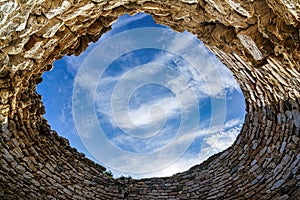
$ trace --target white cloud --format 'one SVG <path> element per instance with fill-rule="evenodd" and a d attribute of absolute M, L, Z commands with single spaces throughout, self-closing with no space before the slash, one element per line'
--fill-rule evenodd
<path fill-rule="evenodd" d="M 97 112 L 102 113 L 110 114 L 110 121 L 112 125 L 126 130 L 135 128 L 138 126 L 143 126 L 154 125 L 147 128 L 151 129 L 156 124 L 162 125 L 165 119 L 170 119 L 184 111 L 185 116 L 190 112 L 194 113 L 198 108 L 198 100 L 191 90 L 190 88 L 185 88 L 184 82 L 183 82 L 181 77 L 177 76 L 169 78 L 166 69 L 162 69 L 160 65 L 154 64 L 149 66 L 131 70 L 122 76 L 113 76 L 115 77 L 108 76 L 101 79 L 104 88 L 98 93 L 96 95 Z M 129 109 L 129 100 L 135 90 L 144 85 L 154 83 L 160 84 L 164 87 L 168 88 L 177 96 L 155 95 L 143 97 L 139 98 L 151 98 L 151 102 L 150 100 L 139 106 Z M 104 93 L 113 93 L 112 97 Z M 113 108 L 113 112 L 109 111 Z"/>
<path fill-rule="evenodd" d="M 135 137 L 129 136 L 126 134 L 120 134 L 112 138 L 111 141 L 118 146 L 126 150 L 130 149 L 130 151 L 141 153 L 148 153 L 157 151 L 162 148 L 171 143 L 169 142 L 172 141 L 176 135 L 176 130 L 174 130 L 175 128 L 171 126 L 166 126 L 162 131 L 162 132 L 155 136 L 151 138 L 141 139 Z"/>
<path fill-rule="evenodd" d="M 232 119 L 231 119 L 227 121 L 226 122 L 224 125 L 223 130 L 227 130 L 227 129 L 235 127 L 241 125 L 243 122 L 243 120 L 239 118 L 234 118 Z"/>
<path fill-rule="evenodd" d="M 136 178 L 155 177 L 159 177 L 168 176 L 172 175 L 176 173 L 185 171 L 197 164 L 199 164 L 204 161 L 211 156 L 219 152 L 224 150 L 233 144 L 235 140 L 241 129 L 242 121 L 237 119 L 229 121 L 225 123 L 225 127 L 230 127 L 226 132 L 219 130 L 219 132 L 215 132 L 216 128 L 214 128 L 212 132 L 206 131 L 200 131 L 196 133 L 196 137 L 201 137 L 206 136 L 202 145 L 200 152 L 187 152 L 177 160 L 173 163 L 168 166 L 161 169 L 160 168 L 161 166 L 158 164 L 154 166 L 152 162 L 152 169 L 159 169 L 161 170 L 153 171 L 153 172 L 137 174 L 131 173 L 129 174 Z M 123 172 L 114 171 L 115 176 L 117 177 L 121 175 L 130 175 Z M 230 123 L 233 125 L 232 121 L 240 121 L 239 125 L 234 123 L 235 126 L 231 127 Z M 132 168 L 140 167 L 143 168 L 143 166 L 135 166 L 135 162 L 133 160 L 132 164 Z M 190 138 L 193 133 L 189 134 L 185 134 Z M 174 155 L 168 155 L 171 157 Z"/>
<path fill-rule="evenodd" d="M 226 136 L 227 133 L 231 133 L 234 129 L 235 131 L 235 126 L 240 128 L 241 124 L 242 126 L 243 120 L 236 118 L 225 122 L 224 124 L 215 126 L 206 127 L 204 126 L 200 127 L 198 131 L 194 132 L 186 132 L 183 136 L 178 138 L 178 140 L 174 141 L 177 144 L 179 144 L 187 140 L 194 140 L 195 138 L 202 137 L 206 137 L 221 134 L 222 136 L 224 132 Z M 209 146 L 213 146 L 209 142 L 214 140 L 217 137 L 222 137 L 220 136 L 215 136 L 215 138 L 213 137 L 212 139 L 208 139 L 208 142 Z M 220 147 L 221 150 L 224 145 Z M 232 133 L 231 136 L 233 136 Z"/>
<path fill-rule="evenodd" d="M 207 50 L 201 42 L 198 47 L 202 50 L 202 52 L 196 51 L 195 48 L 196 45 L 195 36 L 193 36 L 189 33 L 185 32 L 186 35 L 192 39 L 188 40 L 185 38 L 175 38 L 174 40 L 167 48 L 170 52 L 174 52 L 178 54 L 191 63 L 197 63 L 195 67 L 189 64 L 178 65 L 178 69 L 181 75 L 187 79 L 185 80 L 189 80 L 189 84 L 187 87 L 193 88 L 199 95 L 204 94 L 212 97 L 219 98 L 219 97 L 224 98 L 224 92 L 225 88 L 230 90 L 234 89 L 239 90 L 239 85 L 233 77 L 231 72 L 213 55 L 209 55 Z M 161 54 L 152 62 L 157 63 L 162 65 L 166 65 L 172 62 L 179 63 L 178 59 L 174 56 L 169 54 Z"/>
<path fill-rule="evenodd" d="M 232 145 L 235 140 L 241 129 L 241 124 L 240 126 L 232 128 L 229 130 L 225 132 L 221 132 L 216 134 L 211 135 L 211 136 L 206 138 L 205 141 L 205 143 L 209 146 L 205 148 L 202 150 L 210 153 L 209 154 L 213 155 L 214 154 L 224 150 L 230 146 Z"/>
<path fill-rule="evenodd" d="M 159 121 L 164 121 L 165 118 L 171 118 L 175 115 L 176 115 L 180 112 L 180 108 L 178 102 L 173 98 L 167 97 L 165 98 L 157 99 L 156 101 L 147 103 L 142 105 L 136 109 L 132 111 L 129 111 L 129 115 L 131 119 L 135 126 L 145 126 L 149 124 L 155 124 L 161 122 Z M 132 129 L 136 127 L 134 127 L 123 124 L 122 127 L 126 127 L 128 129 Z M 123 122 L 126 120 L 120 120 Z"/>
<path fill-rule="evenodd" d="M 201 55 L 201 52 L 192 51 L 194 42 L 177 38 L 178 39 L 171 43 L 165 48 L 171 52 L 175 52 L 188 61 L 193 61 L 198 65 L 194 67 L 170 54 L 161 54 L 152 61 L 152 67 L 143 67 L 139 69 L 130 70 L 123 74 L 102 77 L 100 80 L 103 87 L 95 97 L 97 112 L 105 116 L 113 127 L 119 127 L 125 131 L 138 132 L 142 132 L 147 136 L 162 127 L 167 119 L 171 119 L 181 114 L 188 118 L 193 116 L 199 104 L 192 95 L 196 94 L 199 99 L 206 97 L 218 98 L 225 99 L 225 89 L 238 89 L 239 87 L 228 70 L 218 62 L 210 62 L 210 58 L 207 54 Z M 156 176 L 163 176 L 186 170 L 190 167 L 203 161 L 213 154 L 223 150 L 232 144 L 240 130 L 240 124 L 243 122 L 239 119 L 232 119 L 223 124 L 218 124 L 211 127 L 205 126 L 198 130 L 194 130 L 193 124 L 189 123 L 182 123 L 184 134 L 175 139 L 168 134 L 141 142 L 134 138 L 127 135 L 118 135 L 112 138 L 112 142 L 116 144 L 122 144 L 132 148 L 137 152 L 144 152 L 159 149 L 167 144 L 171 144 L 178 148 L 170 152 L 170 157 L 178 153 L 177 150 L 188 141 L 192 141 L 196 138 L 202 137 L 206 137 L 200 153 L 194 152 L 178 159 L 175 163 L 160 170 L 145 174 L 136 174 L 135 177 Z M 159 83 L 168 88 L 174 93 L 176 97 L 166 96 L 155 96 L 150 100 L 141 105 L 129 109 L 129 100 L 134 91 L 145 83 L 153 83 Z M 111 159 L 116 159 L 116 162 L 121 163 L 120 159 L 126 161 L 127 168 L 137 169 L 145 167 L 137 164 L 139 162 L 129 155 L 119 159 L 118 155 L 110 155 Z M 95 86 L 95 80 L 92 84 L 90 79 L 97 80 L 97 71 L 93 73 L 88 72 L 94 76 L 93 78 L 84 74 L 79 77 L 84 86 L 88 88 Z M 79 69 L 85 55 L 75 59 L 71 57 L 68 61 L 70 69 L 75 71 Z M 160 155 L 156 155 L 144 161 L 153 164 L 153 169 L 160 169 L 160 164 L 159 159 L 167 159 Z M 168 133 L 176 132 L 175 126 L 169 126 L 164 127 L 163 132 Z M 131 22 L 131 18 L 120 23 L 116 23 L 114 27 L 121 27 Z M 106 57 L 115 52 L 107 51 L 100 55 Z M 172 64 L 177 67 L 172 70 L 161 69 L 164 67 L 167 68 Z M 88 120 L 81 123 L 90 123 L 92 122 Z M 128 45 L 130 41 L 125 42 L 124 46 Z M 89 96 L 83 98 L 92 98 L 92 94 Z M 129 62 L 126 59 L 122 62 Z M 121 172 L 115 172 L 116 175 Z M 93 127 L 92 123 L 89 127 Z M 141 18 L 146 16 L 141 15 Z"/>

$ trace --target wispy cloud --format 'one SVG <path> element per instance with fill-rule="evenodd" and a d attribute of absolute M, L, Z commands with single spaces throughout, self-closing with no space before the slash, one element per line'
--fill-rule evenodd
<path fill-rule="evenodd" d="M 177 55 L 166 54 L 162 54 L 157 56 L 153 63 L 158 63 L 162 65 L 167 65 L 171 63 L 178 63 L 178 69 L 181 75 L 187 80 L 189 80 L 189 84 L 186 86 L 192 88 L 200 95 L 207 95 L 216 98 L 224 98 L 224 89 L 234 89 L 238 90 L 239 86 L 229 70 L 213 55 L 205 48 L 202 42 L 198 41 L 199 45 L 197 47 L 202 51 L 195 51 L 195 36 L 187 32 L 184 32 L 185 36 L 190 38 L 190 41 L 183 37 L 174 38 L 173 42 L 168 45 L 167 49 L 171 52 L 176 52 Z M 188 63 L 182 64 L 178 59 L 178 55 L 190 62 Z M 192 65 L 189 63 L 196 63 L 196 65 Z"/>
<path fill-rule="evenodd" d="M 83 99 L 91 98 L 95 104 L 97 115 L 103 119 L 104 129 L 110 126 L 110 130 L 117 130 L 117 133 L 107 133 L 111 143 L 119 147 L 124 147 L 126 151 L 148 155 L 148 157 L 142 157 L 138 160 L 130 154 L 120 156 L 116 152 L 106 157 L 114 164 L 123 163 L 127 169 L 132 169 L 138 171 L 150 171 L 156 169 L 161 169 L 155 172 L 133 175 L 137 177 L 170 175 L 176 172 L 186 170 L 193 165 L 203 161 L 213 154 L 223 150 L 232 144 L 240 130 L 242 120 L 238 118 L 229 119 L 224 123 L 225 114 L 221 112 L 212 114 L 221 116 L 214 116 L 212 120 L 220 120 L 222 123 L 212 123 L 206 117 L 199 128 L 199 120 L 195 125 L 194 121 L 199 117 L 199 102 L 208 98 L 226 100 L 226 91 L 238 90 L 239 86 L 227 69 L 218 61 L 206 54 L 204 47 L 200 44 L 203 51 L 194 51 L 195 41 L 179 37 L 165 44 L 165 50 L 155 54 L 154 59 L 144 64 L 142 58 L 135 58 L 134 52 L 128 53 L 126 57 L 118 57 L 119 72 L 107 73 L 100 78 L 96 68 L 89 68 L 88 72 L 77 75 L 82 85 L 86 88 L 95 88 L 98 83 L 97 90 L 79 96 Z M 161 95 L 155 92 L 155 87 L 148 91 L 150 95 L 135 95 L 144 85 L 153 83 L 169 89 L 173 95 Z M 77 58 L 71 56 L 67 61 L 69 65 L 69 70 L 76 74 L 87 54 Z M 105 63 L 119 51 L 113 43 L 109 48 L 94 55 L 104 57 L 100 64 Z M 186 144 L 199 138 L 203 138 L 203 143 L 199 144 L 198 152 L 192 152 L 184 148 Z M 162 167 L 159 160 L 168 160 L 173 157 L 177 157 L 186 150 L 186 154 L 170 165 Z M 163 148 L 167 146 L 173 146 L 166 150 L 169 154 L 150 154 Z M 131 22 L 131 18 L 122 22 L 116 23 L 114 27 L 121 27 Z M 140 166 L 141 160 L 145 163 L 152 163 L 152 167 L 144 170 L 145 166 Z M 84 123 L 89 124 L 89 128 L 94 126 L 91 119 L 85 119 Z M 123 42 L 122 46 L 130 45 L 131 41 L 129 39 Z M 132 62 L 132 66 L 139 66 L 132 69 L 128 68 L 127 62 Z M 87 130 L 85 137 L 94 137 Z M 99 65 L 95 62 L 88 65 L 92 66 Z M 136 102 L 129 101 L 134 97 Z M 188 33 L 184 33 L 191 37 Z"/>
<path fill-rule="evenodd" d="M 161 124 L 167 118 L 169 119 L 180 114 L 183 109 L 186 112 L 195 112 L 198 108 L 199 103 L 197 98 L 190 89 L 186 88 L 182 79 L 179 75 L 173 74 L 171 78 L 167 70 L 163 69 L 159 64 L 155 63 L 148 66 L 130 70 L 123 77 L 119 75 L 114 77 L 108 76 L 102 78 L 101 81 L 103 88 L 96 95 L 96 103 L 98 104 L 97 109 L 98 113 L 111 113 L 110 121 L 112 125 L 121 127 L 124 129 L 133 129 L 139 126 L 143 126 L 147 127 L 148 125 Z M 156 87 L 150 89 L 150 95 L 147 95 L 139 97 L 144 99 L 150 98 L 150 101 L 145 101 L 141 106 L 134 106 L 130 110 L 129 100 L 133 94 L 132 92 L 146 84 L 151 84 L 154 83 L 158 83 L 172 91 L 175 96 L 155 94 Z M 109 93 L 112 92 L 112 96 L 106 95 L 107 99 L 103 98 L 104 93 Z M 113 114 L 108 110 L 113 109 Z M 153 126 L 149 126 L 150 130 Z"/>
<path fill-rule="evenodd" d="M 185 171 L 197 164 L 199 164 L 204 161 L 209 157 L 219 152 L 224 150 L 233 144 L 235 140 L 241 129 L 242 124 L 242 120 L 234 119 L 227 122 L 224 127 L 231 127 L 226 131 L 220 130 L 216 133 L 217 128 L 213 128 L 211 133 L 209 130 L 199 131 L 196 133 L 192 133 L 185 135 L 188 137 L 195 137 L 191 135 L 196 135 L 196 137 L 202 137 L 206 135 L 203 145 L 199 144 L 198 152 L 185 152 L 180 158 L 169 165 L 161 169 L 159 165 L 151 167 L 154 169 L 160 169 L 154 172 L 146 173 L 140 173 L 135 174 L 130 173 L 133 177 L 140 178 L 147 177 L 168 176 L 172 175 L 176 173 Z M 115 176 L 126 175 L 128 174 L 126 172 L 114 171 Z M 132 164 L 132 168 L 136 168 L 134 161 Z M 231 123 L 234 121 L 238 122 L 240 123 Z M 181 141 L 177 141 L 179 145 Z M 168 155 L 171 157 L 174 155 Z M 142 168 L 144 166 L 139 166 Z M 151 162 L 151 159 L 148 160 Z"/>
<path fill-rule="evenodd" d="M 223 136 L 224 140 L 225 138 L 226 133 L 229 133 L 236 129 L 236 127 L 240 127 L 242 125 L 243 121 L 242 119 L 234 118 L 236 119 L 232 119 L 225 122 L 224 125 L 210 126 L 209 127 L 201 126 L 198 131 L 194 132 L 187 132 L 181 137 L 180 137 L 175 141 L 173 141 L 174 143 L 179 144 L 187 140 L 195 140 L 195 139 L 200 137 L 207 138 L 208 140 L 209 147 L 213 143 L 209 143 L 211 140 L 211 139 L 208 138 L 212 137 L 214 135 L 219 135 L 220 133 L 220 136 L 213 137 L 212 140 L 213 140 L 217 138 L 215 137 L 219 137 Z M 227 145 L 223 145 L 219 148 L 221 149 L 225 149 L 223 147 Z M 229 143 L 228 143 L 229 145 L 231 144 Z"/>
<path fill-rule="evenodd" d="M 129 115 L 132 121 L 133 123 L 134 121 L 135 126 L 145 126 L 149 124 L 154 124 L 158 123 L 166 118 L 169 118 L 173 116 L 178 114 L 180 111 L 180 107 L 177 101 L 173 98 L 172 98 L 166 97 L 168 98 L 163 98 L 157 100 L 157 101 L 146 103 L 148 104 L 143 104 L 139 107 L 133 111 L 129 111 Z M 123 123 L 122 127 L 126 127 L 127 129 L 131 129 L 135 127 L 124 125 Z M 123 122 L 126 120 L 120 120 Z"/>

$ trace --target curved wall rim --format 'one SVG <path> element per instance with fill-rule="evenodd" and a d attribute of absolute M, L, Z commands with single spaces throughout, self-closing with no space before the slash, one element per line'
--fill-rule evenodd
<path fill-rule="evenodd" d="M 300 6 L 298 1 L 294 0 L 289 2 L 268 0 L 246 1 L 202 1 L 173 0 L 165 1 L 60 1 L 41 1 L 8 1 L 0 3 L 0 115 L 0 145 L 1 150 L 0 181 L 0 197 L 6 199 L 125 199 L 270 199 L 297 199 L 300 195 L 300 86 L 300 63 L 299 48 Z M 242 130 L 234 144 L 229 148 L 185 172 L 168 177 L 137 180 L 129 179 L 113 180 L 103 174 L 104 168 L 87 159 L 69 145 L 68 141 L 53 131 L 43 117 L 44 111 L 40 96 L 35 91 L 43 72 L 51 69 L 53 61 L 67 54 L 77 55 L 84 51 L 90 41 L 95 41 L 108 30 L 117 17 L 126 13 L 133 14 L 142 11 L 152 14 L 157 23 L 167 25 L 177 31 L 187 30 L 197 36 L 233 73 L 243 91 L 247 106 L 247 113 Z"/>

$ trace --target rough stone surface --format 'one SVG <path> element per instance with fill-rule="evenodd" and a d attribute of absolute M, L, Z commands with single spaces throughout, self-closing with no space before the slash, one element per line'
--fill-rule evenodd
<path fill-rule="evenodd" d="M 300 75 L 300 55 L 299 51 L 300 37 L 300 5 L 298 0 L 143 0 L 51 0 L 34 0 L 22 1 L 8 0 L 0 2 L 0 163 L 0 199 L 291 199 L 300 198 Z M 178 31 L 188 30 L 197 36 L 233 72 L 243 91 L 246 100 L 247 112 L 242 130 L 234 144 L 225 151 L 213 156 L 203 163 L 194 167 L 187 171 L 170 177 L 135 180 L 131 179 L 119 180 L 111 179 L 103 174 L 104 168 L 87 159 L 69 145 L 68 141 L 52 131 L 43 116 L 44 110 L 40 95 L 36 93 L 36 84 L 40 82 L 42 73 L 51 69 L 53 61 L 67 54 L 81 54 L 91 41 L 95 41 L 108 30 L 117 17 L 126 13 L 133 14 L 142 11 L 151 14 L 158 23 L 167 25 Z"/>

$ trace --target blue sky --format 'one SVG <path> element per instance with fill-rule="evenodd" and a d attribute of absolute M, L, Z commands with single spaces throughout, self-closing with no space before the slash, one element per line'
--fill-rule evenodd
<path fill-rule="evenodd" d="M 113 26 L 111 31 L 102 36 L 98 43 L 92 43 L 87 50 L 79 56 L 66 56 L 54 63 L 54 70 L 44 73 L 42 83 L 38 85 L 38 91 L 43 97 L 43 101 L 46 108 L 45 118 L 49 121 L 52 129 L 57 131 L 60 135 L 69 139 L 70 143 L 89 158 L 103 165 L 112 171 L 116 178 L 121 175 L 130 175 L 137 178 L 157 176 L 166 176 L 187 170 L 194 165 L 202 162 L 210 156 L 223 150 L 230 146 L 234 141 L 241 128 L 245 113 L 244 97 L 237 83 L 227 68 L 220 63 L 192 34 L 185 32 L 180 35 L 161 25 L 157 25 L 150 15 L 139 13 L 132 17 L 128 15 L 121 16 Z M 143 41 L 152 35 L 143 34 L 137 34 L 136 28 L 153 27 L 153 37 L 158 33 L 167 33 L 158 37 L 166 38 L 168 33 L 175 36 L 177 40 L 168 39 L 163 45 L 167 48 L 141 48 L 122 53 L 106 66 L 102 73 L 97 72 L 95 66 L 105 62 L 105 58 L 130 44 L 130 40 Z M 97 126 L 101 127 L 103 135 L 103 141 L 98 141 L 100 137 L 93 135 L 98 129 L 92 130 L 95 125 L 95 121 L 86 116 L 91 113 L 85 113 L 89 97 L 80 93 L 83 89 L 78 85 L 83 84 L 86 88 L 90 87 L 91 79 L 96 79 L 92 98 L 93 104 L 89 107 L 94 110 Z M 190 43 L 198 45 L 203 53 L 194 51 Z M 102 47 L 108 44 L 112 47 L 110 51 L 103 51 Z M 94 66 L 87 72 L 81 71 L 88 65 Z M 180 39 L 182 34 L 189 40 L 190 44 Z M 124 38 L 129 34 L 135 33 L 134 37 Z M 76 105 L 83 111 L 78 114 Z M 122 37 L 122 42 L 113 42 Z"/>

